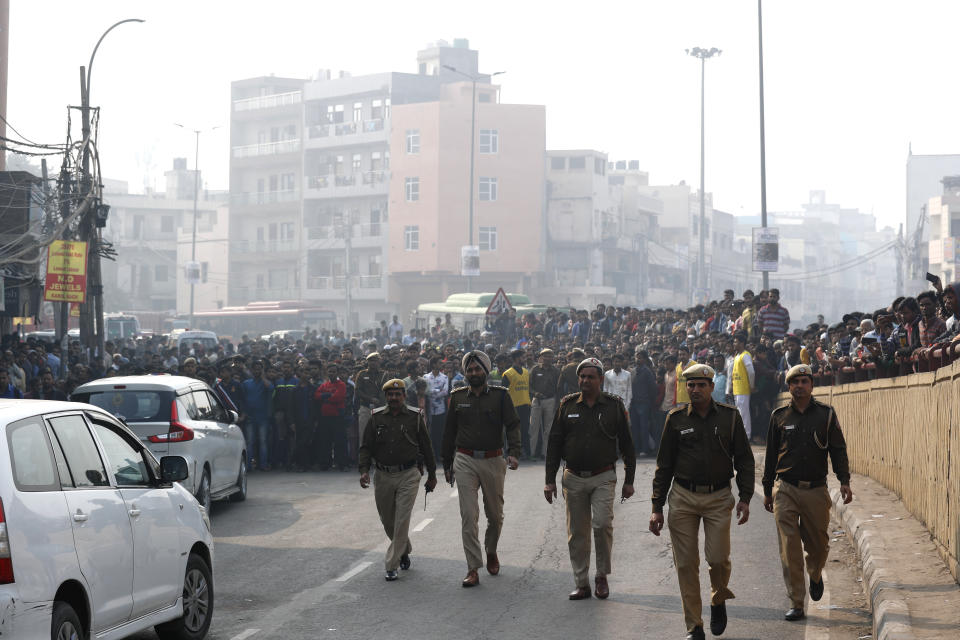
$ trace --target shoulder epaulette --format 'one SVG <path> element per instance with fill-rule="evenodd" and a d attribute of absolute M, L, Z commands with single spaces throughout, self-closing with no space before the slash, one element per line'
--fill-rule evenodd
<path fill-rule="evenodd" d="M 679 412 L 686 411 L 686 407 L 682 407 L 676 407 L 672 409 L 668 412 L 667 417 L 669 417 L 674 414 Z"/>
<path fill-rule="evenodd" d="M 451 394 L 459 392 L 468 390 L 470 388 L 466 386 L 462 386 L 464 387 L 458 387 L 454 389 L 450 392 Z"/>
<path fill-rule="evenodd" d="M 716 405 L 722 407 L 733 410 L 738 410 L 736 406 L 731 404 L 720 402 L 715 402 Z"/>
<path fill-rule="evenodd" d="M 409 405 L 405 405 L 407 409 L 416 414 L 418 414 L 422 413 L 422 410 L 418 407 L 413 406 Z"/>
<path fill-rule="evenodd" d="M 488 388 L 500 390 L 505 392 L 509 392 L 508 388 L 501 385 L 492 384 L 488 384 Z"/>
<path fill-rule="evenodd" d="M 560 403 L 562 404 L 567 401 L 571 399 L 577 398 L 581 394 L 577 393 L 566 394 L 561 400 Z"/>
<path fill-rule="evenodd" d="M 387 410 L 389 408 L 386 406 L 382 406 L 376 408 L 371 411 L 371 414 L 374 414 L 383 412 Z"/>
<path fill-rule="evenodd" d="M 774 409 L 772 413 L 776 413 L 784 410 L 792 406 L 788 403 L 780 406 Z"/>
<path fill-rule="evenodd" d="M 619 395 L 604 391 L 601 392 L 606 398 L 619 400 L 622 404 L 623 398 Z"/>

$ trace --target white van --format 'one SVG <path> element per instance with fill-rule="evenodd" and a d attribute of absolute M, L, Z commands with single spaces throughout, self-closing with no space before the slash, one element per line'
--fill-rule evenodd
<path fill-rule="evenodd" d="M 211 331 L 193 330 L 186 330 L 176 334 L 175 338 L 178 358 L 183 353 L 182 349 L 182 345 L 186 344 L 188 349 L 192 349 L 195 343 L 199 343 L 207 354 L 215 353 L 218 345 L 218 338 L 217 334 Z"/>
<path fill-rule="evenodd" d="M 117 419 L 96 407 L 78 403 L 32 400 L 0 400 L 0 612 L 0 637 L 27 640 L 77 638 L 118 639 L 154 627 L 161 638 L 201 640 L 208 631 L 213 613 L 213 540 L 207 513 L 178 482 L 187 479 L 187 464 L 179 455 L 158 459 Z"/>

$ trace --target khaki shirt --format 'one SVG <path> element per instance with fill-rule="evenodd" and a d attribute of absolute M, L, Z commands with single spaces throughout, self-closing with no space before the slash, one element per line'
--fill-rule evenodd
<path fill-rule="evenodd" d="M 672 410 L 667 417 L 658 454 L 652 494 L 653 512 L 662 512 L 672 478 L 676 477 L 698 485 L 719 485 L 734 477 L 735 470 L 740 501 L 749 502 L 754 492 L 755 472 L 753 454 L 748 441 L 742 420 L 736 407 L 712 401 L 707 416 L 703 418 L 695 411 L 692 404 Z"/>
<path fill-rule="evenodd" d="M 354 379 L 356 386 L 356 390 L 361 406 L 382 406 L 385 402 L 381 386 L 388 380 L 385 373 L 381 368 L 375 374 L 369 369 L 363 369 L 357 373 Z"/>
<path fill-rule="evenodd" d="M 555 484 L 561 459 L 565 460 L 569 468 L 575 471 L 595 471 L 616 463 L 618 448 L 623 458 L 625 467 L 625 484 L 633 485 L 636 466 L 636 458 L 627 415 L 622 401 L 615 395 L 602 392 L 593 406 L 589 406 L 580 393 L 568 395 L 562 399 L 551 428 L 546 455 L 546 484 Z"/>
<path fill-rule="evenodd" d="M 544 399 L 548 399 L 556 397 L 560 373 L 559 369 L 552 365 L 548 367 L 538 364 L 533 366 L 530 372 L 530 391 L 531 399 L 535 399 L 538 393 L 540 398 Z"/>
<path fill-rule="evenodd" d="M 372 412 L 370 423 L 364 432 L 364 437 L 358 452 L 358 465 L 360 473 L 368 473 L 373 459 L 379 465 L 389 466 L 402 465 L 417 461 L 421 456 L 430 475 L 435 475 L 436 464 L 428 431 L 423 413 L 415 408 L 403 406 L 397 414 L 393 414 L 388 407 L 379 407 Z"/>
<path fill-rule="evenodd" d="M 443 465 L 445 469 L 451 468 L 457 448 L 488 451 L 504 448 L 504 429 L 509 445 L 509 455 L 519 458 L 521 451 L 521 438 L 518 415 L 506 389 L 499 386 L 485 385 L 478 395 L 469 387 L 462 387 L 452 391 L 444 430 L 442 448 Z"/>
<path fill-rule="evenodd" d="M 775 410 L 771 416 L 767 442 L 764 473 L 762 483 L 766 497 L 771 495 L 776 478 L 782 476 L 794 481 L 821 481 L 826 479 L 828 452 L 832 462 L 834 471 L 841 484 L 850 484 L 850 473 L 845 441 L 834 408 L 811 398 L 810 403 L 804 412 L 799 411 L 792 402 Z"/>
<path fill-rule="evenodd" d="M 568 394 L 576 392 L 579 388 L 579 379 L 576 370 L 579 363 L 571 362 L 564 366 L 560 373 L 557 388 L 558 395 L 564 396 Z"/>

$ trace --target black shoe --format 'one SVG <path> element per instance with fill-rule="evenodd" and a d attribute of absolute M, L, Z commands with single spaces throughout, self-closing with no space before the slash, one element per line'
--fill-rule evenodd
<path fill-rule="evenodd" d="M 821 580 L 817 583 L 813 582 L 812 578 L 810 579 L 809 588 L 810 596 L 811 600 L 815 601 L 819 601 L 822 597 L 824 590 L 824 584 L 821 576 Z"/>
<path fill-rule="evenodd" d="M 398 579 L 398 574 L 397 570 L 387 570 L 385 573 L 385 581 L 394 581 Z"/>
<path fill-rule="evenodd" d="M 408 554 L 403 554 L 400 560 L 400 568 L 403 570 L 409 570 L 411 566 L 410 558 Z"/>
<path fill-rule="evenodd" d="M 711 612 L 710 627 L 712 635 L 717 636 L 721 635 L 724 631 L 727 625 L 727 615 L 725 603 L 722 603 L 718 605 L 711 605 Z"/>
<path fill-rule="evenodd" d="M 705 640 L 705 634 L 703 629 L 701 626 L 697 626 L 691 631 L 686 635 L 686 640 Z"/>
<path fill-rule="evenodd" d="M 794 607 L 788 610 L 784 615 L 784 619 L 788 621 L 796 621 L 801 619 L 805 617 L 803 609 Z"/>

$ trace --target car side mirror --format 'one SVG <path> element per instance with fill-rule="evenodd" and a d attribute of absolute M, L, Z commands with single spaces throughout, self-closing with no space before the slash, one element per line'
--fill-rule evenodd
<path fill-rule="evenodd" d="M 239 420 L 239 415 L 237 411 L 233 410 L 226 410 L 229 418 L 228 420 L 230 424 L 236 424 Z"/>
<path fill-rule="evenodd" d="M 161 481 L 165 483 L 181 482 L 189 477 L 189 469 L 186 460 L 181 456 L 165 456 L 160 459 L 160 469 Z"/>

